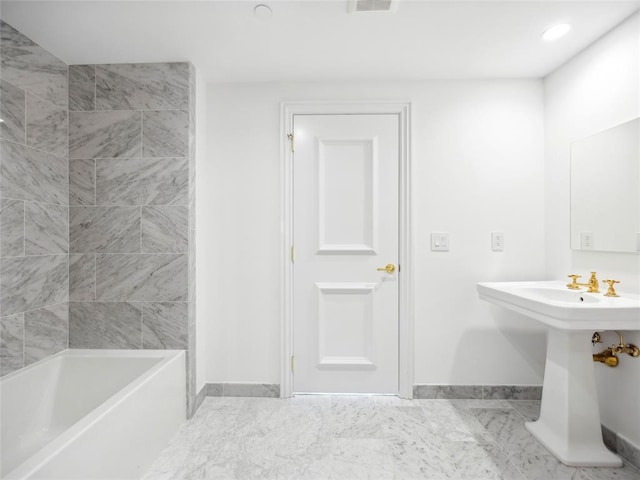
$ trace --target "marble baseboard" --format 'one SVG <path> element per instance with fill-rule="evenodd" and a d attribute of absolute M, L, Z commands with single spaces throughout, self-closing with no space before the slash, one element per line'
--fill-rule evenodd
<path fill-rule="evenodd" d="M 200 390 L 196 395 L 193 410 L 190 417 L 193 417 L 196 413 L 202 404 L 204 400 L 208 395 L 207 396 L 208 390 L 208 384 L 204 384 Z"/>
<path fill-rule="evenodd" d="M 640 469 L 640 449 L 622 436 L 611 430 L 603 424 L 602 429 L 603 439 L 606 446 L 636 468 Z"/>
<path fill-rule="evenodd" d="M 208 383 L 205 384 L 207 396 L 220 397 L 255 397 L 276 398 L 280 397 L 280 384 L 239 383 Z"/>
<path fill-rule="evenodd" d="M 511 386 L 503 385 L 499 386 L 487 385 L 413 385 L 413 395 L 414 399 L 493 399 L 516 400 L 540 400 L 542 393 L 542 386 Z"/>

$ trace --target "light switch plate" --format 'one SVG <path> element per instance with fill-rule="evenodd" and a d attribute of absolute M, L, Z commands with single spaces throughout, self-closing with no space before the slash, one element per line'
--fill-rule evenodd
<path fill-rule="evenodd" d="M 449 233 L 441 232 L 432 232 L 431 235 L 431 251 L 449 251 L 449 243 L 450 245 Z"/>

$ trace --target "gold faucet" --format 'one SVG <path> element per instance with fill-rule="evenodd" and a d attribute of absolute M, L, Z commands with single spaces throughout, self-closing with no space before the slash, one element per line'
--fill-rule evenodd
<path fill-rule="evenodd" d="M 578 283 L 577 279 L 582 277 L 579 275 L 572 274 L 567 277 L 572 278 L 572 282 L 566 285 L 568 289 L 577 290 L 582 286 L 588 287 L 588 293 L 599 293 L 599 283 L 596 277 L 596 272 L 591 272 L 591 276 L 588 283 Z"/>
<path fill-rule="evenodd" d="M 621 282 L 617 280 L 603 280 L 603 282 L 608 283 L 609 286 L 607 292 L 603 295 L 610 297 L 617 297 L 619 296 L 615 290 L 614 285 L 614 284 L 619 283 Z"/>

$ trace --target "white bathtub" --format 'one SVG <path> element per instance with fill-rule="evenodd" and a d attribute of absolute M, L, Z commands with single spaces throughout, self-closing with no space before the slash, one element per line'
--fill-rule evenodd
<path fill-rule="evenodd" d="M 5 479 L 132 479 L 141 477 L 186 417 L 185 368 L 185 351 L 131 350 L 67 350 L 4 377 L 0 381 L 0 426 L 1 434 L 0 457 L 0 478 Z"/>

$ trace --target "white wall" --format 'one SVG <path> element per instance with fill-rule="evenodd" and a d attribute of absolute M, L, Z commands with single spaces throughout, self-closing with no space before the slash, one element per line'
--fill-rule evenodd
<path fill-rule="evenodd" d="M 619 291 L 640 292 L 640 255 L 619 253 L 572 252 L 569 247 L 569 189 L 570 143 L 636 117 L 640 116 L 640 13 L 636 15 L 595 43 L 545 79 L 545 196 L 546 212 L 545 219 L 547 274 L 551 278 L 560 278 L 572 273 L 587 275 L 590 270 L 597 270 L 601 279 L 614 278 L 622 281 Z M 599 365 L 595 365 L 600 398 L 600 407 L 603 424 L 631 440 L 636 446 L 640 446 L 640 360 L 624 356 L 618 368 L 612 369 Z M 631 332 L 624 339 L 635 344 L 640 344 L 640 332 Z M 612 344 L 618 338 L 612 332 L 604 336 L 605 346 Z"/>
<path fill-rule="evenodd" d="M 545 354 L 544 334 L 527 320 L 477 300 L 475 282 L 493 280 L 543 279 L 544 271 L 543 82 L 536 80 L 506 80 L 502 81 L 444 81 L 373 83 L 249 84 L 211 84 L 208 91 L 208 162 L 198 166 L 198 319 L 207 323 L 206 380 L 210 382 L 252 382 L 279 383 L 280 361 L 280 158 L 279 103 L 284 100 L 410 100 L 413 107 L 413 218 L 415 273 L 415 383 L 421 384 L 540 384 Z M 433 231 L 451 232 L 451 252 L 429 252 L 429 234 Z M 490 251 L 490 232 L 496 230 L 505 232 L 505 252 Z"/>

